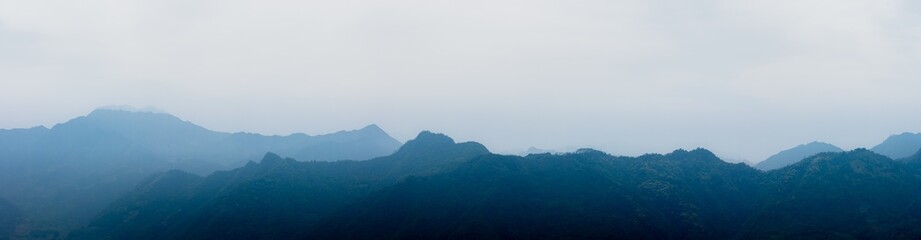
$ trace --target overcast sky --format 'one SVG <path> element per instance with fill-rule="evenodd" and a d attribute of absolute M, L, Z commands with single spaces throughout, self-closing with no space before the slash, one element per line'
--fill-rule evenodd
<path fill-rule="evenodd" d="M 0 129 L 57 124 L 105 105 L 154 106 L 210 129 L 277 134 L 300 132 L 319 134 L 376 123 L 403 142 L 423 130 L 443 132 L 459 140 L 479 141 L 495 152 L 516 153 L 531 146 L 563 150 L 589 146 L 617 154 L 635 155 L 646 152 L 667 152 L 677 148 L 705 147 L 724 157 L 759 161 L 780 150 L 815 140 L 830 142 L 843 148 L 872 147 L 891 134 L 921 130 L 921 1 L 865 0 L 681 1 L 541 0 L 282 1 L 184 0 L 84 0 L 78 1 L 0 0 Z"/>

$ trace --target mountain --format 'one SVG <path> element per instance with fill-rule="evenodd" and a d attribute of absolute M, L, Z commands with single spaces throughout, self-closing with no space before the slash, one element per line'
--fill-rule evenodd
<path fill-rule="evenodd" d="M 921 222 L 921 175 L 918 169 L 864 149 L 854 151 L 821 153 L 785 168 L 768 172 L 759 172 L 744 165 L 721 163 L 706 150 L 678 151 L 665 155 L 649 155 L 636 158 L 612 157 L 601 154 L 534 155 L 526 157 L 488 155 L 479 157 L 452 172 L 425 177 L 414 177 L 340 210 L 325 221 L 305 238 L 395 239 L 416 238 L 460 239 L 568 238 L 659 239 L 918 239 L 921 235 L 917 227 Z"/>
<path fill-rule="evenodd" d="M 893 159 L 898 159 L 908 157 L 917 152 L 921 149 L 921 133 L 906 133 L 890 136 L 883 142 L 870 149 L 870 150 L 889 157 Z"/>
<path fill-rule="evenodd" d="M 249 163 L 244 167 L 229 171 L 216 172 L 206 177 L 201 177 L 180 171 L 171 171 L 148 178 L 136 190 L 113 204 L 83 230 L 72 235 L 76 239 L 274 239 L 289 237 L 310 229 L 330 213 L 375 191 L 394 184 L 410 175 L 425 176 L 451 170 L 472 158 L 490 153 L 485 147 L 474 142 L 457 143 L 445 135 L 422 131 L 415 139 L 408 142 L 392 155 L 364 161 L 312 162 L 300 162 L 269 153 L 258 163 Z"/>
<path fill-rule="evenodd" d="M 22 220 L 23 217 L 21 211 L 16 206 L 4 199 L 0 198 L 0 239 L 12 239 L 15 232 L 16 228 Z"/>
<path fill-rule="evenodd" d="M 815 141 L 807 144 L 802 144 L 792 148 L 780 152 L 755 165 L 755 168 L 767 171 L 769 170 L 778 169 L 795 163 L 805 158 L 824 152 L 842 152 L 845 151 L 833 145 L 827 143 Z"/>
<path fill-rule="evenodd" d="M 724 163 L 707 150 L 699 149 L 690 152 L 681 150 L 665 155 L 647 155 L 636 158 L 611 156 L 595 150 L 583 150 L 563 155 L 537 154 L 524 157 L 493 155 L 481 156 L 448 173 L 424 177 L 412 177 L 399 184 L 381 191 L 332 215 L 314 231 L 302 237 L 325 239 L 527 239 L 540 238 L 615 239 L 726 238 L 743 222 L 746 213 L 756 206 L 747 197 L 756 195 L 759 190 L 755 184 L 759 172 L 744 165 Z"/>
<path fill-rule="evenodd" d="M 677 150 L 667 154 L 648 154 L 637 157 L 614 156 L 587 148 L 565 154 L 532 154 L 524 157 L 492 154 L 479 143 L 457 143 L 442 134 L 423 132 L 391 155 L 365 161 L 301 162 L 269 153 L 260 162 L 202 177 L 181 171 L 171 171 L 148 177 L 135 190 L 108 207 L 85 228 L 68 236 L 74 239 L 519 239 L 524 238 L 563 239 L 921 239 L 921 173 L 921 153 L 897 161 L 865 149 L 815 154 L 789 166 L 771 171 L 760 171 L 744 164 L 728 164 L 706 149 Z"/>
<path fill-rule="evenodd" d="M 200 170 L 199 174 L 205 174 L 222 168 L 242 166 L 246 161 L 255 160 L 267 151 L 276 152 L 296 157 L 305 161 L 363 160 L 393 153 L 401 144 L 375 125 L 371 125 L 356 131 L 342 131 L 331 134 L 312 136 L 304 134 L 294 134 L 286 136 L 267 136 L 249 133 L 228 133 L 212 131 L 165 113 L 127 111 L 98 109 L 83 117 L 79 117 L 52 128 L 40 144 L 69 148 L 56 151 L 65 154 L 72 154 L 82 150 L 99 151 L 84 144 L 89 137 L 101 135 L 110 137 L 98 139 L 110 143 L 122 140 L 129 143 L 134 147 L 165 161 L 178 164 L 193 162 L 215 165 L 219 168 Z M 61 157 L 56 154 L 50 157 Z"/>
<path fill-rule="evenodd" d="M 921 149 L 919 149 L 919 151 L 912 155 L 908 157 L 900 159 L 899 160 L 906 163 L 911 166 L 921 166 Z"/>
<path fill-rule="evenodd" d="M 401 144 L 375 125 L 370 125 L 362 129 L 315 136 L 296 134 L 285 136 L 266 136 L 257 134 L 215 132 L 163 112 L 98 109 L 85 116 L 78 117 L 50 128 L 38 127 L 27 129 L 0 130 L 0 196 L 19 206 L 36 230 L 58 231 L 64 234 L 69 229 L 82 225 L 119 197 L 132 189 L 147 176 L 156 172 L 178 169 L 197 174 L 207 174 L 217 170 L 237 168 L 269 151 L 297 157 L 305 161 L 361 160 L 392 154 Z"/>
<path fill-rule="evenodd" d="M 739 237 L 743 239 L 757 238 L 762 239 L 919 239 L 921 232 L 917 227 L 921 220 L 921 181 L 918 170 L 865 149 L 858 149 L 853 151 L 838 153 L 822 153 L 806 159 L 789 167 L 767 173 L 769 191 L 758 210 L 749 219 Z"/>

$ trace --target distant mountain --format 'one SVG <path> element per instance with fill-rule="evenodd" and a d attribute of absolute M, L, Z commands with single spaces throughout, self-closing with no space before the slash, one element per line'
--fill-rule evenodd
<path fill-rule="evenodd" d="M 721 156 L 719 157 L 724 161 L 728 163 L 743 163 L 750 166 L 755 166 L 756 164 L 746 159 L 740 158 L 738 158 Z"/>
<path fill-rule="evenodd" d="M 48 132 L 49 136 L 41 144 L 70 147 L 67 151 L 56 151 L 69 154 L 76 150 L 96 150 L 83 145 L 87 136 L 104 135 L 112 136 L 101 141 L 126 141 L 141 151 L 145 151 L 157 158 L 176 163 L 193 162 L 201 162 L 205 164 L 213 164 L 223 167 L 237 167 L 249 160 L 255 160 L 268 151 L 282 153 L 305 161 L 362 160 L 393 153 L 401 144 L 375 125 L 371 125 L 356 131 L 343 131 L 331 134 L 312 136 L 301 134 L 294 134 L 286 136 L 267 136 L 249 133 L 231 133 L 215 132 L 165 113 L 110 110 L 100 109 L 62 124 L 58 124 Z M 205 174 L 218 169 L 184 169 Z"/>
<path fill-rule="evenodd" d="M 269 136 L 247 133 L 228 133 L 212 131 L 165 113 L 154 111 L 133 111 L 98 109 L 85 116 L 78 117 L 50 128 L 39 127 L 27 129 L 0 130 L 0 196 L 18 205 L 36 228 L 61 232 L 84 223 L 113 201 L 130 190 L 145 177 L 155 172 L 178 169 L 198 174 L 207 174 L 214 171 L 242 166 L 248 161 L 257 160 L 266 152 L 275 152 L 297 157 L 304 161 L 362 160 L 393 153 L 401 144 L 375 125 L 356 130 L 316 136 L 297 134 L 285 136 Z"/>
<path fill-rule="evenodd" d="M 870 150 L 889 157 L 893 159 L 898 159 L 910 156 L 921 150 L 921 133 L 910 133 L 906 132 L 901 134 L 889 136 L 885 141 L 870 149 Z"/>
<path fill-rule="evenodd" d="M 250 163 L 239 169 L 217 172 L 204 178 L 179 171 L 171 171 L 148 178 L 134 192 L 113 204 L 85 229 L 73 235 L 74 239 L 283 239 L 311 229 L 315 224 L 334 211 L 375 191 L 392 185 L 410 175 L 427 176 L 451 170 L 472 158 L 490 153 L 485 147 L 477 143 L 456 143 L 445 135 L 422 131 L 415 139 L 408 142 L 392 155 L 364 161 L 301 162 L 267 153 L 260 163 Z"/>
<path fill-rule="evenodd" d="M 802 144 L 792 148 L 780 152 L 755 165 L 755 168 L 767 171 L 768 170 L 778 169 L 798 162 L 803 159 L 819 153 L 828 152 L 841 152 L 845 151 L 835 146 L 827 143 L 815 141 L 807 144 Z"/>
<path fill-rule="evenodd" d="M 921 166 L 921 150 L 919 150 L 919 151 L 912 155 L 908 157 L 900 159 L 899 160 L 909 164 L 910 165 Z"/>

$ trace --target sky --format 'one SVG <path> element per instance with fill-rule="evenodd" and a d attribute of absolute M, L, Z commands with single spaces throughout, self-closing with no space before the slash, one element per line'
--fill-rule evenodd
<path fill-rule="evenodd" d="M 691 1 L 533 0 L 409 0 L 269 1 L 207 0 L 86 0 L 78 1 L 0 0 L 0 128 L 51 126 L 107 105 L 153 106 L 213 130 L 285 135 L 296 132 L 319 134 L 377 124 L 403 142 L 425 129 L 443 133 L 462 141 L 479 141 L 497 153 L 519 153 L 530 147 L 563 150 L 590 147 L 616 154 L 630 155 L 704 147 L 725 158 L 757 162 L 781 150 L 818 139 L 845 148 L 872 147 L 892 134 L 921 130 L 921 2 L 889 0 L 793 0 L 759 1 L 704 0 Z"/>

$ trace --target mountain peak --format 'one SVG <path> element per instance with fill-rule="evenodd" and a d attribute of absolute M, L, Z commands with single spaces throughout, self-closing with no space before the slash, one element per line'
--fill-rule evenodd
<path fill-rule="evenodd" d="M 202 127 L 169 114 L 160 112 L 141 110 L 136 111 L 114 108 L 99 108 L 84 116 L 75 118 L 63 123 L 55 125 L 54 129 L 69 129 L 73 130 L 102 129 L 120 134 L 131 139 L 147 142 L 163 142 L 176 141 L 182 138 L 194 135 L 202 136 L 215 133 Z M 167 137 L 167 139 L 149 139 L 150 136 Z"/>
<path fill-rule="evenodd" d="M 385 136 L 390 136 L 384 130 L 377 125 L 375 124 L 371 124 L 355 131 L 364 134 L 372 135 Z"/>
<path fill-rule="evenodd" d="M 717 158 L 715 154 L 707 149 L 703 148 L 696 148 L 689 152 L 692 154 L 700 155 L 715 158 Z"/>
<path fill-rule="evenodd" d="M 481 144 L 473 142 L 456 143 L 452 138 L 440 133 L 435 133 L 428 131 L 423 131 L 418 134 L 416 138 L 405 143 L 396 153 L 421 152 L 438 152 L 456 148 L 468 149 L 474 152 L 488 153 L 489 151 Z"/>
<path fill-rule="evenodd" d="M 684 149 L 677 149 L 670 153 L 665 155 L 666 156 L 674 158 L 682 158 L 708 160 L 713 160 L 722 161 L 715 154 L 708 150 L 703 148 L 695 148 L 694 150 L 688 151 Z"/>
<path fill-rule="evenodd" d="M 442 145 L 446 145 L 455 144 L 454 140 L 446 135 L 439 133 L 434 133 L 430 131 L 423 131 L 418 134 L 416 138 L 407 142 L 407 145 L 411 143 L 418 144 L 424 143 L 427 144 Z"/>
<path fill-rule="evenodd" d="M 147 119 L 153 119 L 157 118 L 162 119 L 166 119 L 182 121 L 178 118 L 161 110 L 158 110 L 154 108 L 127 108 L 104 107 L 100 108 L 97 108 L 85 116 L 90 119 L 108 119 L 112 120 Z"/>
<path fill-rule="evenodd" d="M 602 151 L 596 149 L 590 148 L 580 148 L 573 152 L 573 154 L 592 155 L 608 155 L 608 154 Z"/>
<path fill-rule="evenodd" d="M 805 144 L 799 145 L 802 146 L 831 146 L 837 148 L 837 147 L 829 143 L 818 141 L 812 141 L 812 142 Z"/>
<path fill-rule="evenodd" d="M 374 124 L 370 124 L 360 129 L 360 131 L 378 131 L 383 132 L 383 131 L 378 125 Z"/>
<path fill-rule="evenodd" d="M 762 161 L 755 165 L 755 168 L 767 171 L 784 167 L 793 164 L 802 160 L 805 158 L 824 152 L 842 152 L 843 150 L 831 144 L 817 141 L 814 141 L 806 144 L 801 144 L 797 146 L 780 152 Z"/>
<path fill-rule="evenodd" d="M 893 159 L 898 159 L 911 156 L 921 148 L 921 133 L 915 133 L 906 132 L 899 134 L 890 136 L 884 141 L 871 149 L 873 151 L 889 157 Z"/>
<path fill-rule="evenodd" d="M 267 152 L 264 156 L 260 162 L 260 165 L 267 166 L 271 166 L 286 162 L 292 162 L 295 160 L 288 158 L 284 158 L 276 154 L 271 152 Z"/>

